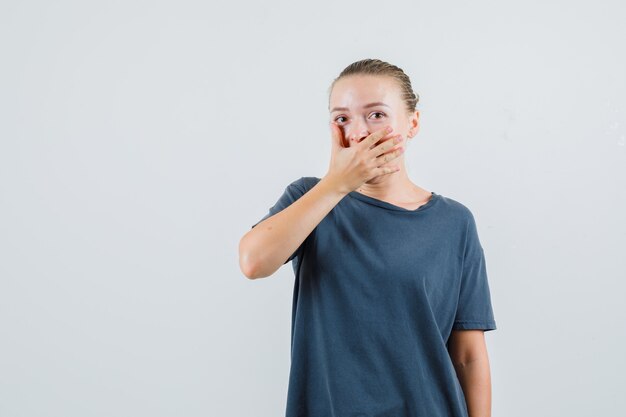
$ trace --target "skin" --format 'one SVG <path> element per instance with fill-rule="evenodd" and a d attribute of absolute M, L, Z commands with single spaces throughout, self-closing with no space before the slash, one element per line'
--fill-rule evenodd
<path fill-rule="evenodd" d="M 343 146 L 353 147 L 360 143 L 364 138 L 388 125 L 392 127 L 394 134 L 400 134 L 402 139 L 397 146 L 406 149 L 410 140 L 415 137 L 419 130 L 419 111 L 408 112 L 405 103 L 401 97 L 401 91 L 396 80 L 388 76 L 366 75 L 350 75 L 335 82 L 329 98 L 329 111 L 331 122 L 335 122 L 341 131 Z M 354 191 L 412 210 L 426 203 L 431 197 L 431 192 L 415 184 L 409 179 L 405 166 L 404 154 L 380 166 L 396 166 L 400 171 L 376 176 L 368 180 Z M 386 104 L 368 108 L 364 108 L 366 104 L 380 102 Z"/>
<path fill-rule="evenodd" d="M 387 76 L 365 75 L 351 75 L 338 80 L 333 87 L 329 100 L 330 119 L 339 127 L 342 146 L 350 148 L 359 145 L 362 140 L 389 125 L 393 128 L 393 134 L 401 134 L 401 139 L 393 149 L 400 147 L 405 148 L 419 130 L 419 111 L 408 112 L 396 80 Z M 452 330 L 448 343 L 448 350 L 466 399 L 469 417 L 491 417 L 491 387 L 489 362 L 483 330 Z M 400 170 L 375 176 L 361 184 L 355 191 L 412 210 L 426 203 L 433 194 L 410 181 L 406 171 L 404 153 L 379 166 L 396 166 Z M 373 147 L 388 140 L 393 140 L 393 136 L 386 136 L 372 144 Z M 366 108 L 363 106 L 380 101 L 385 104 Z"/>
<path fill-rule="evenodd" d="M 491 417 L 491 383 L 489 359 L 483 330 L 452 330 L 448 343 L 448 350 L 465 397 L 469 417 Z"/>
<path fill-rule="evenodd" d="M 331 117 L 332 145 L 331 161 L 329 171 L 318 184 L 288 207 L 260 223 L 244 235 L 240 242 L 239 249 L 240 269 L 250 280 L 267 277 L 273 274 L 342 198 L 353 190 L 408 209 L 414 209 L 425 203 L 432 194 L 411 182 L 406 173 L 403 155 L 393 150 L 404 146 L 417 134 L 419 127 L 419 112 L 408 113 L 400 95 L 400 89 L 393 78 L 379 76 L 349 76 L 336 81 L 330 97 L 329 108 Z M 491 417 L 491 387 L 488 359 L 483 330 L 453 330 L 448 341 L 448 350 L 464 393 L 470 417 Z M 363 108 L 366 104 L 379 101 L 389 105 Z M 384 158 L 388 156 L 387 162 L 380 164 L 373 158 Z M 393 133 L 384 132 L 387 125 L 393 126 Z M 399 166 L 398 172 L 381 168 Z M 400 142 L 394 142 L 395 133 L 400 135 Z M 345 107 L 345 110 L 333 111 L 335 107 Z"/>
<path fill-rule="evenodd" d="M 239 246 L 239 261 L 242 272 L 251 280 L 271 276 L 299 246 L 332 209 L 349 193 L 373 177 L 394 172 L 396 168 L 379 166 L 398 157 L 400 151 L 394 149 L 394 145 L 399 138 L 391 140 L 386 134 L 391 133 L 384 128 L 373 133 L 351 148 L 342 147 L 341 131 L 337 125 L 331 125 L 331 160 L 328 173 L 312 188 L 286 208 L 259 223 L 242 237 Z"/>

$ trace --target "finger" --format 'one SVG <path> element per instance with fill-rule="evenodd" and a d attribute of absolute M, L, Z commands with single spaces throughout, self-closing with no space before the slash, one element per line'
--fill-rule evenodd
<path fill-rule="evenodd" d="M 400 167 L 398 166 L 388 166 L 386 167 L 381 167 L 377 168 L 374 172 L 374 176 L 378 176 L 382 175 L 389 174 L 400 171 Z"/>
<path fill-rule="evenodd" d="M 331 121 L 329 125 L 331 130 L 331 143 L 333 148 L 340 148 L 345 147 L 345 143 L 343 139 L 343 135 L 340 128 L 339 127 L 334 121 Z"/>
<path fill-rule="evenodd" d="M 368 149 L 386 135 L 392 132 L 393 128 L 389 125 L 373 133 L 359 143 L 358 145 L 367 149 Z"/>
<path fill-rule="evenodd" d="M 401 146 L 399 147 L 393 151 L 388 152 L 381 155 L 376 158 L 376 165 L 380 167 L 382 165 L 400 156 L 404 151 L 404 147 Z"/>
<path fill-rule="evenodd" d="M 392 136 L 387 140 L 382 141 L 381 143 L 371 149 L 373 156 L 378 156 L 385 152 L 394 147 L 398 144 L 402 142 L 402 134 L 398 134 Z"/>

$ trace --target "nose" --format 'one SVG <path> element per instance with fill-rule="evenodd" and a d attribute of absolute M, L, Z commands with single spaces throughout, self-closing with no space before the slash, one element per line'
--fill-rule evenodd
<path fill-rule="evenodd" d="M 350 145 L 358 143 L 365 138 L 370 134 L 367 128 L 365 127 L 354 126 L 346 136 L 347 139 Z"/>

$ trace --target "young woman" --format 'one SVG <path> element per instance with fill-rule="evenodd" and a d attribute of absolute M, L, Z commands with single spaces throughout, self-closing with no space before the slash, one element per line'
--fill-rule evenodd
<path fill-rule="evenodd" d="M 268 213 L 241 239 L 239 250 L 241 270 L 250 280 L 269 276 L 290 260 L 295 274 L 291 336 L 291 363 L 286 410 L 286 417 L 408 417 L 412 416 L 485 417 L 491 414 L 491 388 L 489 362 L 483 332 L 496 329 L 484 257 L 473 215 L 467 207 L 449 197 L 422 188 L 407 178 L 403 151 L 419 129 L 418 97 L 413 92 L 409 78 L 400 68 L 376 59 L 367 59 L 350 64 L 332 84 L 329 93 L 332 145 L 329 169 L 324 178 L 302 177 L 292 182 Z"/>

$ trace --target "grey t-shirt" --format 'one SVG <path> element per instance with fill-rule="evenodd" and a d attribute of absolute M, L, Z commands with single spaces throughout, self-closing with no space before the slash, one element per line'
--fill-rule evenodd
<path fill-rule="evenodd" d="M 473 215 L 467 207 L 457 201 L 434 192 L 430 200 L 416 210 L 411 210 L 353 191 L 344 197 L 316 227 L 285 263 L 291 260 L 295 276 L 293 295 L 291 338 L 291 364 L 285 417 L 468 417 L 465 398 L 447 349 L 447 343 L 452 329 L 496 330 L 487 276 L 485 259 Z M 320 181 L 318 177 L 301 177 L 287 186 L 283 194 L 265 216 L 254 225 L 286 208 Z"/>

